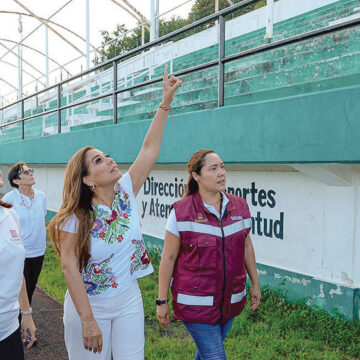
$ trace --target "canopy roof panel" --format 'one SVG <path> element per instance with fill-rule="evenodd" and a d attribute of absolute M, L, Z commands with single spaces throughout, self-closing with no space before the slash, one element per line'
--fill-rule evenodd
<path fill-rule="evenodd" d="M 2 0 L 0 4 L 0 98 L 6 103 L 16 101 L 18 94 L 19 80 L 18 71 L 20 54 L 22 61 L 22 88 L 25 95 L 46 86 L 46 31 L 48 37 L 49 81 L 50 85 L 63 78 L 80 72 L 86 68 L 86 0 L 36 0 Z M 117 24 L 125 24 L 126 28 L 131 29 L 135 28 L 141 21 L 150 19 L 151 0 L 89 0 L 89 21 L 90 67 L 95 59 L 96 50 L 101 44 L 102 37 L 100 33 L 103 29 L 111 32 L 115 29 Z M 173 15 L 186 17 L 195 0 L 179 0 L 165 1 L 159 0 L 159 13 L 162 14 L 176 7 L 178 7 L 161 18 L 169 18 Z M 23 45 L 19 54 L 19 42 Z"/>

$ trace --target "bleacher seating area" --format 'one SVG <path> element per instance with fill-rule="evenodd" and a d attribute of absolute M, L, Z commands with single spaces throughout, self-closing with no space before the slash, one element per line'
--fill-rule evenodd
<path fill-rule="evenodd" d="M 231 62 L 225 66 L 225 105 L 240 104 L 297 95 L 353 85 L 360 83 L 360 27 L 353 27 L 347 30 L 336 32 L 313 39 L 300 42 Z M 339 19 L 344 19 L 360 12 L 359 0 L 342 0 L 275 24 L 273 41 L 286 38 L 312 30 L 326 26 Z M 218 94 L 218 68 L 214 67 L 184 76 L 184 84 L 179 90 L 173 105 L 174 114 L 216 107 Z M 153 117 L 162 96 L 161 83 L 121 93 L 118 97 L 118 122 L 121 123 L 148 119 Z M 113 107 L 111 96 L 62 111 L 62 132 L 77 131 L 98 126 L 112 125 Z M 112 89 L 112 71 L 108 69 L 64 88 L 61 104 L 66 105 L 106 93 Z M 172 59 L 173 72 L 213 60 L 218 58 L 218 44 Z M 45 116 L 40 116 L 25 122 L 25 139 L 33 138 L 55 134 L 57 130 L 57 113 Z M 226 41 L 226 55 L 265 44 L 265 27 Z M 25 116 L 31 116 L 57 107 L 56 92 L 38 99 L 32 99 L 25 104 Z M 118 82 L 119 88 L 161 76 L 164 68 L 162 63 L 150 71 L 138 70 L 128 75 L 126 82 L 122 77 Z M 18 123 L 0 130 L 0 143 L 18 141 L 21 136 L 21 124 Z M 1 124 L 17 120 L 18 108 L 14 107 L 2 113 Z"/>

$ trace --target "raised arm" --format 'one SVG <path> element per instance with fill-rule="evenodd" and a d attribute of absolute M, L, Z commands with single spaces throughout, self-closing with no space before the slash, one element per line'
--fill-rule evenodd
<path fill-rule="evenodd" d="M 168 116 L 169 108 L 171 103 L 173 100 L 176 89 L 182 85 L 182 81 L 173 76 L 168 77 L 168 66 L 166 64 L 163 79 L 163 99 L 150 126 L 146 135 L 141 149 L 135 161 L 132 165 L 129 170 L 133 185 L 133 191 L 136 196 L 148 176 L 155 164 L 159 154 L 166 121 Z"/>
<path fill-rule="evenodd" d="M 253 311 L 257 309 L 260 303 L 261 295 L 259 283 L 259 279 L 256 266 L 255 254 L 251 239 L 248 234 L 245 241 L 245 266 L 248 274 L 252 283 L 251 292 L 250 309 Z"/>
<path fill-rule="evenodd" d="M 76 234 L 60 231 L 61 255 L 61 262 L 62 268 L 72 300 L 79 315 L 81 321 L 84 349 L 95 352 L 101 352 L 103 343 L 101 330 L 100 330 L 92 312 L 81 275 L 78 266 L 78 259 L 76 255 L 74 245 L 76 240 L 75 238 Z"/>

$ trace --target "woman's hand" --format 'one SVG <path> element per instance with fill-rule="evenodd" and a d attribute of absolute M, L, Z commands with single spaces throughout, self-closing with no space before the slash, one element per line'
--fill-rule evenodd
<path fill-rule="evenodd" d="M 169 325 L 170 323 L 170 312 L 168 304 L 164 304 L 162 305 L 158 305 L 156 311 L 156 316 L 160 324 L 165 327 Z"/>
<path fill-rule="evenodd" d="M 36 328 L 31 314 L 24 314 L 26 315 L 22 315 L 21 324 L 22 336 L 22 340 L 24 344 L 27 339 L 27 334 L 31 335 L 30 336 L 30 339 L 28 344 L 25 348 L 30 349 L 36 339 L 35 334 L 36 336 Z"/>
<path fill-rule="evenodd" d="M 102 333 L 95 319 L 93 318 L 90 320 L 81 321 L 82 327 L 82 332 L 84 348 L 87 350 L 92 351 L 95 353 L 103 351 L 102 350 L 103 343 L 102 338 Z"/>
<path fill-rule="evenodd" d="M 182 85 L 183 81 L 172 75 L 169 78 L 168 73 L 168 65 L 166 65 L 163 77 L 163 84 L 162 82 L 163 90 L 163 96 L 162 105 L 169 107 L 174 98 L 174 96 L 176 89 Z"/>
<path fill-rule="evenodd" d="M 250 304 L 250 309 L 253 311 L 255 311 L 258 307 L 260 303 L 261 295 L 261 294 L 259 286 L 252 286 L 250 294 L 251 295 Z"/>

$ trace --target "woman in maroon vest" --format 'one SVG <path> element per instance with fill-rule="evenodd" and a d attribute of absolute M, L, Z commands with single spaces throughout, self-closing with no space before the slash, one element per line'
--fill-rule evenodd
<path fill-rule="evenodd" d="M 164 327 L 170 324 L 170 316 L 167 295 L 171 285 L 174 317 L 184 322 L 197 347 L 197 351 L 194 360 L 214 359 L 221 360 L 226 359 L 223 342 L 231 327 L 234 317 L 243 311 L 246 299 L 246 271 L 252 281 L 250 310 L 257 310 L 261 296 L 253 246 L 249 234 L 251 227 L 251 218 L 248 206 L 245 200 L 237 196 L 225 193 L 226 173 L 223 162 L 214 151 L 204 149 L 194 153 L 188 163 L 189 178 L 184 198 L 176 202 L 167 222 L 164 246 L 159 272 L 159 297 L 157 301 L 157 318 Z"/>

